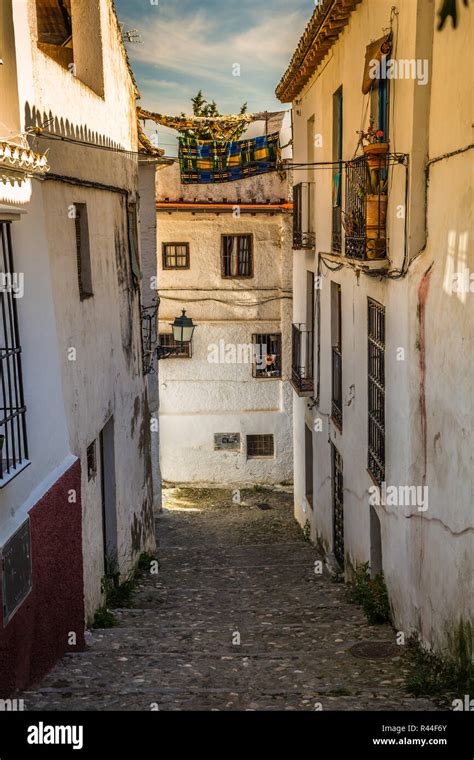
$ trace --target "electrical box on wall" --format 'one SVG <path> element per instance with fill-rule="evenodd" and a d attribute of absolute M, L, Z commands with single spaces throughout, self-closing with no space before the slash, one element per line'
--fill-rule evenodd
<path fill-rule="evenodd" d="M 240 451 L 241 445 L 241 437 L 239 433 L 220 433 L 214 435 L 214 446 L 215 450 L 223 450 Z"/>

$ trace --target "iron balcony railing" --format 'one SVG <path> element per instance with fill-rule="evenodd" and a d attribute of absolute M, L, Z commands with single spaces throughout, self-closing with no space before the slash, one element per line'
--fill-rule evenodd
<path fill-rule="evenodd" d="M 388 178 L 389 154 L 382 154 L 374 157 L 363 155 L 347 163 L 346 168 L 345 195 L 343 217 L 343 223 L 345 234 L 345 255 L 349 258 L 361 260 L 381 259 L 386 257 L 387 251 L 386 226 L 388 194 Z"/>
<path fill-rule="evenodd" d="M 314 218 L 314 182 L 303 182 L 294 186 L 293 191 L 293 250 L 310 249 L 314 249 L 315 245 Z"/>
<path fill-rule="evenodd" d="M 334 206 L 332 210 L 332 233 L 331 248 L 332 252 L 337 253 L 342 253 L 342 210 L 341 206 Z"/>
<path fill-rule="evenodd" d="M 292 325 L 292 377 L 291 381 L 294 388 L 299 395 L 311 395 L 314 391 L 314 334 L 312 330 L 306 330 L 304 325 L 300 323 Z"/>
<path fill-rule="evenodd" d="M 342 394 L 342 355 L 340 350 L 337 346 L 333 346 L 332 351 L 332 418 L 342 430 L 343 411 Z"/>

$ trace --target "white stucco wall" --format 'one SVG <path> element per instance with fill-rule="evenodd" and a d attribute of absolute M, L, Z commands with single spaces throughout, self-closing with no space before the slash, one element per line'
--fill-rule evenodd
<path fill-rule="evenodd" d="M 291 216 L 287 213 L 242 215 L 239 219 L 230 214 L 176 212 L 172 214 L 158 212 L 158 257 L 160 305 L 160 331 L 171 332 L 170 324 L 184 307 L 198 326 L 194 334 L 192 359 L 170 358 L 160 362 L 160 429 L 162 474 L 165 480 L 176 482 L 209 483 L 217 485 L 290 482 L 292 478 L 292 415 L 291 392 L 288 382 L 291 360 L 291 247 L 290 236 Z M 208 200 L 246 203 L 288 200 L 288 187 L 273 173 L 249 180 L 221 185 L 181 186 L 178 180 L 178 168 L 177 164 L 158 173 L 157 200 Z M 254 379 L 251 364 L 210 363 L 209 359 L 211 345 L 251 345 L 253 334 L 282 332 L 283 379 Z M 247 279 L 226 279 L 221 277 L 221 235 L 253 234 L 254 256 L 254 277 Z M 190 243 L 190 269 L 179 271 L 163 270 L 161 258 L 162 243 L 174 241 Z M 275 454 L 273 458 L 247 459 L 246 434 L 274 434 Z M 240 451 L 215 451 L 214 438 L 215 433 L 241 433 Z"/>
<path fill-rule="evenodd" d="M 381 526 L 383 568 L 393 609 L 395 627 L 408 633 L 416 629 L 424 641 L 439 648 L 446 646 L 460 620 L 473 620 L 472 434 L 472 404 L 468 344 L 472 336 L 472 293 L 461 297 L 446 292 L 446 273 L 467 266 L 472 272 L 472 152 L 435 163 L 430 169 L 427 246 L 404 279 L 387 281 L 367 277 L 347 267 L 331 272 L 322 265 L 320 375 L 320 404 L 311 411 L 303 398 L 294 397 L 295 461 L 295 514 L 303 526 L 309 518 L 313 540 L 319 540 L 328 553 L 333 550 L 333 523 L 329 437 L 343 457 L 346 570 L 371 558 L 369 488 L 373 485 L 367 470 L 367 296 L 386 306 L 386 483 L 398 486 L 428 486 L 429 506 L 425 512 L 406 506 L 376 507 Z M 409 257 L 416 256 L 424 244 L 424 169 L 427 156 L 433 158 L 471 143 L 471 115 L 466 107 L 472 90 L 472 73 L 468 61 L 469 13 L 465 13 L 456 31 L 447 24 L 443 32 L 435 32 L 434 4 L 400 1 L 397 59 L 428 58 L 430 82 L 425 88 L 410 80 L 392 82 L 395 101 L 390 130 L 391 150 L 409 153 Z M 332 95 L 342 83 L 344 95 L 343 159 L 353 157 L 363 105 L 361 86 L 365 47 L 371 40 L 380 37 L 390 15 L 390 2 L 363 1 L 317 73 L 295 102 L 295 161 L 307 161 L 307 119 L 315 115 L 315 132 L 322 135 L 322 148 L 315 151 L 315 161 L 332 161 Z M 343 433 L 331 421 L 331 281 L 342 285 Z M 315 202 L 316 254 L 331 252 L 331 172 L 317 172 Z M 396 218 L 397 205 L 404 205 L 403 170 L 398 168 L 390 192 L 388 218 L 389 254 L 392 266 L 400 267 L 404 256 L 403 221 Z M 306 271 L 318 272 L 318 256 L 300 251 L 294 255 L 294 321 L 305 321 Z M 305 501 L 304 422 L 313 428 L 318 417 L 322 420 L 322 432 L 313 432 L 314 510 Z M 428 285 L 425 341 L 420 327 L 420 290 Z M 426 402 L 426 438 L 420 401 Z M 421 371 L 422 351 L 426 358 L 426 378 Z M 423 277 L 433 262 L 429 283 Z M 405 351 L 403 361 L 398 359 L 400 347 Z"/>
<path fill-rule="evenodd" d="M 124 55 L 120 32 L 110 0 L 99 0 L 100 22 L 89 42 L 95 48 L 87 60 L 87 43 L 82 34 L 91 5 L 75 0 L 73 12 L 83 54 L 81 76 L 94 78 L 93 67 L 102 61 L 104 93 L 103 97 L 42 52 L 36 45 L 35 2 L 13 2 L 20 94 L 20 111 L 22 128 L 51 119 L 46 130 L 69 139 L 64 143 L 46 136 L 37 139 L 37 149 L 48 154 L 52 174 L 73 179 L 69 182 L 49 179 L 35 189 L 43 208 L 43 224 L 29 231 L 31 241 L 28 256 L 46 257 L 51 272 L 47 305 L 56 324 L 62 391 L 55 395 L 54 386 L 48 392 L 58 404 L 63 397 L 67 421 L 67 440 L 63 429 L 58 441 L 82 461 L 83 531 L 86 615 L 89 619 L 101 601 L 100 580 L 104 573 L 102 507 L 100 476 L 87 480 L 86 447 L 96 440 L 99 474 L 100 470 L 99 434 L 112 415 L 114 424 L 118 558 L 124 573 L 140 551 L 154 546 L 151 480 L 149 456 L 149 413 L 141 362 L 140 292 L 133 289 L 128 249 L 126 221 L 126 200 L 139 202 L 136 115 L 135 108 L 136 92 Z M 69 213 L 75 203 L 87 203 L 94 297 L 80 302 L 76 256 L 75 224 Z M 72 139 L 132 153 L 117 152 L 72 143 Z M 113 186 L 117 191 L 87 187 L 84 182 Z M 70 360 L 70 349 L 77 351 L 75 361 Z M 51 451 L 58 446 L 55 433 Z"/>

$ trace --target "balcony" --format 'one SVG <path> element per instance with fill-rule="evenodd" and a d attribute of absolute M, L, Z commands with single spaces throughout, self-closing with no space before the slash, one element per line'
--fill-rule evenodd
<path fill-rule="evenodd" d="M 338 427 L 342 430 L 343 413 L 342 390 L 342 355 L 339 347 L 333 345 L 332 352 L 332 397 L 331 414 L 332 418 Z"/>
<path fill-rule="evenodd" d="M 315 235 L 313 222 L 314 218 L 314 182 L 303 182 L 294 186 L 293 191 L 293 250 L 300 250 L 306 249 L 311 250 L 315 248 Z"/>
<path fill-rule="evenodd" d="M 390 156 L 387 152 L 371 155 L 363 155 L 346 164 L 346 179 L 345 208 L 343 214 L 343 224 L 345 232 L 345 257 L 360 260 L 376 260 L 386 258 L 387 252 L 386 227 L 388 192 L 388 177 Z"/>
<path fill-rule="evenodd" d="M 292 371 L 291 382 L 294 389 L 299 396 L 311 396 L 314 392 L 314 335 L 313 331 L 306 330 L 304 325 L 300 323 L 292 325 Z"/>

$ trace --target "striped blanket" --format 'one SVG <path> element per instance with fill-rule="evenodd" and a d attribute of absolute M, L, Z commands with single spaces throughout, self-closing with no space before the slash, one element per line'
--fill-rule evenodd
<path fill-rule="evenodd" d="M 279 133 L 249 139 L 231 142 L 217 141 L 199 141 L 181 136 L 179 144 L 179 154 L 181 174 L 181 183 L 186 184 L 215 183 L 239 180 L 259 174 L 277 170 L 280 158 Z"/>

